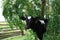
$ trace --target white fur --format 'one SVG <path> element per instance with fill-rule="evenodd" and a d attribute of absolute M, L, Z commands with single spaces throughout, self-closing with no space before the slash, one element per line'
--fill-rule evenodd
<path fill-rule="evenodd" d="M 28 16 L 28 19 L 31 19 L 31 16 Z"/>
<path fill-rule="evenodd" d="M 44 20 L 38 20 L 42 23 L 40 24 L 45 24 Z"/>

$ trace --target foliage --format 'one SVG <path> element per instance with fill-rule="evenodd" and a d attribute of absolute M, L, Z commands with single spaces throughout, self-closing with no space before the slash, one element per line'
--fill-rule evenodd
<path fill-rule="evenodd" d="M 19 27 L 22 31 L 24 28 L 23 26 L 25 26 L 24 23 L 23 24 L 20 18 L 22 16 L 26 17 L 30 15 L 31 16 L 35 17 L 40 15 L 41 7 L 41 5 L 39 1 L 37 0 L 4 0 L 3 4 L 4 8 L 3 6 L 4 11 L 3 9 L 3 15 L 7 21 L 8 21 L 11 28 L 13 28 L 13 26 Z M 23 28 L 22 29 L 22 27 L 23 27 Z"/>
<path fill-rule="evenodd" d="M 12 29 L 14 25 L 15 27 L 16 25 L 16 27 L 21 29 L 22 30 L 23 30 L 25 26 L 25 22 L 22 22 L 21 19 L 18 19 L 22 16 L 26 17 L 30 15 L 31 16 L 36 17 L 37 16 L 41 16 L 41 11 L 42 5 L 41 4 L 41 0 L 40 1 L 38 0 L 5 0 L 3 4 L 3 10 L 4 8 L 3 13 L 3 15 L 5 18 L 10 24 L 9 24 Z M 59 36 L 60 38 L 60 1 L 58 0 L 46 0 L 46 5 L 45 12 L 48 18 L 49 18 L 49 22 L 47 27 L 47 31 L 44 35 L 43 40 L 60 40 Z M 32 33 L 32 35 L 33 35 L 33 34 Z"/>
<path fill-rule="evenodd" d="M 59 32 L 60 28 L 60 17 L 59 19 L 60 15 L 59 17 L 60 13 L 60 6 L 59 2 L 60 4 L 59 0 L 55 0 L 51 1 L 51 5 L 50 3 L 51 7 L 51 11 L 49 15 L 50 20 L 49 23 L 48 28 L 47 26 L 47 31 L 44 37 L 44 40 L 46 39 L 47 40 L 60 40 L 59 36 L 60 38 L 60 30 Z"/>

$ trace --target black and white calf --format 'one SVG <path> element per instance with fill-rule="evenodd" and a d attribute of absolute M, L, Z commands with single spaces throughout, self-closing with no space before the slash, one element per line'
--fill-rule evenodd
<path fill-rule="evenodd" d="M 38 17 L 32 18 L 34 17 L 28 16 L 27 18 L 21 17 L 22 20 L 26 20 L 26 29 L 32 29 L 35 33 L 36 31 L 37 37 L 40 39 L 38 40 L 42 40 L 43 36 L 43 35 L 46 31 L 46 27 L 48 22 L 48 19 L 41 19 Z"/>

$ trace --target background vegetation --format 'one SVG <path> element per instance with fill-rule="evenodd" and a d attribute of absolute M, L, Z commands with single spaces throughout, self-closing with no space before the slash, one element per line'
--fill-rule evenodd
<path fill-rule="evenodd" d="M 26 23 L 25 22 L 21 22 L 23 21 L 19 18 L 22 16 L 26 17 L 30 15 L 31 16 L 36 17 L 37 16 L 41 17 L 42 13 L 41 15 L 42 3 L 42 1 L 40 0 L 4 0 L 3 3 L 3 7 L 4 11 L 3 9 L 3 15 L 8 22 L 11 29 L 12 28 L 13 30 L 14 25 L 17 29 L 18 28 L 22 31 L 23 31 Z M 60 38 L 60 0 L 46 0 L 46 3 L 44 11 L 44 16 L 49 19 L 49 23 L 48 24 L 46 33 L 44 35 L 43 40 L 60 40 L 59 36 Z M 32 31 L 32 35 L 35 35 L 33 33 Z M 31 40 L 31 38 L 29 36 L 30 39 L 29 40 Z M 25 39 L 27 40 L 29 39 Z M 31 32 L 31 31 L 30 30 L 30 32 Z M 27 36 L 26 35 L 26 37 L 27 37 Z"/>

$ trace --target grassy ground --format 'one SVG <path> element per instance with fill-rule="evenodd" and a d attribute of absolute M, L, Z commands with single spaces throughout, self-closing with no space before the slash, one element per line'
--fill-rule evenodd
<path fill-rule="evenodd" d="M 26 32 L 25 35 L 22 36 L 22 35 L 15 36 L 3 39 L 4 40 L 34 40 L 35 39 L 34 34 L 33 36 L 30 32 Z"/>
<path fill-rule="evenodd" d="M 33 40 L 35 39 L 24 36 L 16 36 L 12 37 L 4 39 L 2 40 Z"/>
<path fill-rule="evenodd" d="M 3 25 L 3 22 L 2 25 L 0 25 L 0 38 L 2 38 L 3 37 L 3 39 L 2 40 L 34 40 L 35 38 L 34 35 L 32 35 L 33 34 L 27 31 L 27 32 L 26 31 L 24 36 L 22 36 L 20 34 L 19 35 L 16 35 L 14 36 L 14 34 L 18 34 L 18 32 L 13 34 L 13 35 L 12 32 L 16 32 L 17 30 L 11 30 L 9 26 Z M 6 36 L 8 37 L 6 38 Z M 6 24 L 6 23 L 5 23 Z M 11 35 L 10 34 L 11 34 Z M 10 36 L 9 35 L 10 35 Z M 12 35 L 12 36 L 11 36 Z M 4 37 L 5 37 L 5 38 Z M 0 39 L 1 40 L 1 39 Z"/>
<path fill-rule="evenodd" d="M 3 39 L 4 40 L 22 40 L 24 39 L 20 36 L 13 36 L 15 37 L 11 37 Z"/>
<path fill-rule="evenodd" d="M 57 30 L 59 31 L 54 32 L 56 31 L 52 28 L 53 29 L 49 30 L 50 28 L 46 30 L 48 31 L 44 34 L 43 39 L 44 40 L 60 40 L 60 30 L 58 28 Z M 5 40 L 35 40 L 35 36 L 34 33 L 29 30 L 24 34 L 26 35 L 23 36 L 19 35 L 6 38 L 2 39 Z M 9 29 L 9 26 L 0 26 L 0 31 L 4 29 L 10 30 L 9 32 L 5 31 L 8 33 L 14 32 L 13 31 Z M 17 34 L 17 33 L 16 32 L 16 34 Z M 0 37 L 1 37 L 1 36 L 0 35 Z M 1 39 L 0 38 L 0 40 L 1 40 Z"/>

